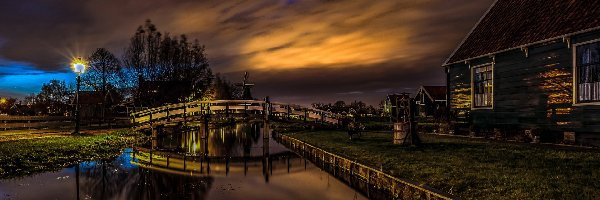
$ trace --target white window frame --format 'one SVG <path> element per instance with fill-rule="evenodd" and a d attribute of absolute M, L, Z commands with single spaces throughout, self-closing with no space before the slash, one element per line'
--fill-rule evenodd
<path fill-rule="evenodd" d="M 580 103 L 578 99 L 578 83 L 577 62 L 577 47 L 583 45 L 599 42 L 600 42 L 600 38 L 588 41 L 577 43 L 572 45 L 572 78 L 573 76 L 572 83 L 573 87 L 572 88 L 573 106 L 579 106 L 596 105 L 600 105 L 600 101 L 598 102 L 588 102 Z"/>
<path fill-rule="evenodd" d="M 486 63 L 478 65 L 472 66 L 468 66 L 470 67 L 471 91 L 471 110 L 492 110 L 494 107 L 494 74 L 495 62 L 489 62 L 491 63 Z M 492 76 L 491 80 L 492 84 L 491 97 L 491 104 L 490 106 L 482 107 L 476 107 L 475 104 L 475 96 L 474 89 L 475 85 L 474 74 L 474 69 L 484 66 L 491 66 L 491 72 Z"/>

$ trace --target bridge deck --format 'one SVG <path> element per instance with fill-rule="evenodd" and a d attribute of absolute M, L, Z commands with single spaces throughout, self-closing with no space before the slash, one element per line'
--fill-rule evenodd
<path fill-rule="evenodd" d="M 241 114 L 246 117 L 250 116 L 257 117 L 275 116 L 296 117 L 309 121 L 317 121 L 325 123 L 336 124 L 340 123 L 341 116 L 332 112 L 306 107 L 300 105 L 281 103 L 277 103 L 254 100 L 215 100 L 213 101 L 196 101 L 174 104 L 152 108 L 133 113 L 130 116 L 131 121 L 136 127 L 136 129 L 142 129 L 149 128 L 154 125 L 158 125 L 196 119 L 200 116 L 213 115 L 217 115 L 227 117 L 235 117 Z"/>

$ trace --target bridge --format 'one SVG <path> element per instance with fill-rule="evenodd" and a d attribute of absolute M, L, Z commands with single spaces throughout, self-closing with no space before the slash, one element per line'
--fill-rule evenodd
<path fill-rule="evenodd" d="M 217 118 L 228 119 L 233 118 L 256 119 L 269 119 L 275 117 L 289 119 L 298 119 L 306 121 L 310 121 L 333 124 L 340 124 L 342 116 L 331 112 L 292 104 L 255 100 L 214 100 L 212 101 L 196 101 L 173 104 L 148 109 L 132 113 L 130 115 L 131 122 L 136 130 L 152 128 L 154 126 L 191 121 L 202 119 L 207 116 L 211 116 L 211 118 Z"/>

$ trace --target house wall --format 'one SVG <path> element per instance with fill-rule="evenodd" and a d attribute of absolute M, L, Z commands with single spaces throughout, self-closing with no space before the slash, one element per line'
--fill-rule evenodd
<path fill-rule="evenodd" d="M 417 107 L 418 112 L 417 117 L 422 118 L 428 118 L 426 117 L 434 118 L 436 118 L 431 120 L 441 120 L 444 111 L 446 106 L 446 102 L 444 101 L 433 101 L 422 91 L 424 90 L 419 90 L 419 91 L 415 97 L 415 101 L 417 101 L 418 102 Z"/>
<path fill-rule="evenodd" d="M 579 141 L 592 142 L 600 140 L 600 106 L 573 106 L 573 47 L 569 48 L 566 42 L 561 39 L 529 47 L 527 57 L 524 50 L 514 50 L 497 54 L 492 57 L 488 57 L 472 60 L 468 63 L 457 63 L 449 66 L 450 116 L 454 121 L 471 123 L 475 128 L 480 130 L 509 127 L 517 130 L 536 128 L 545 131 L 546 137 L 554 134 L 555 138 L 560 138 L 563 131 L 575 131 Z M 471 109 L 471 71 L 470 66 L 494 62 L 493 71 L 493 107 L 489 109 Z M 592 32 L 571 37 L 571 44 L 574 44 L 600 38 L 600 32 Z"/>

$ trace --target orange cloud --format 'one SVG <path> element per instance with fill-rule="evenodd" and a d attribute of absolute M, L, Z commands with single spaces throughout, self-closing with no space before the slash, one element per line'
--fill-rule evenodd
<path fill-rule="evenodd" d="M 390 41 L 389 38 L 383 38 L 361 32 L 353 32 L 351 33 L 336 35 L 325 35 L 326 38 L 316 44 L 310 44 L 308 41 L 303 44 L 294 44 L 286 46 L 289 41 L 284 37 L 258 37 L 250 40 L 242 49 L 246 52 L 257 52 L 249 58 L 248 63 L 251 68 L 263 69 L 268 68 L 276 69 L 305 68 L 329 66 L 334 67 L 342 67 L 352 65 L 357 63 L 366 64 L 378 63 L 388 60 L 402 57 L 403 56 L 393 49 L 398 48 L 402 48 L 402 36 L 400 35 Z M 302 37 L 297 40 L 305 39 L 308 37 Z"/>

